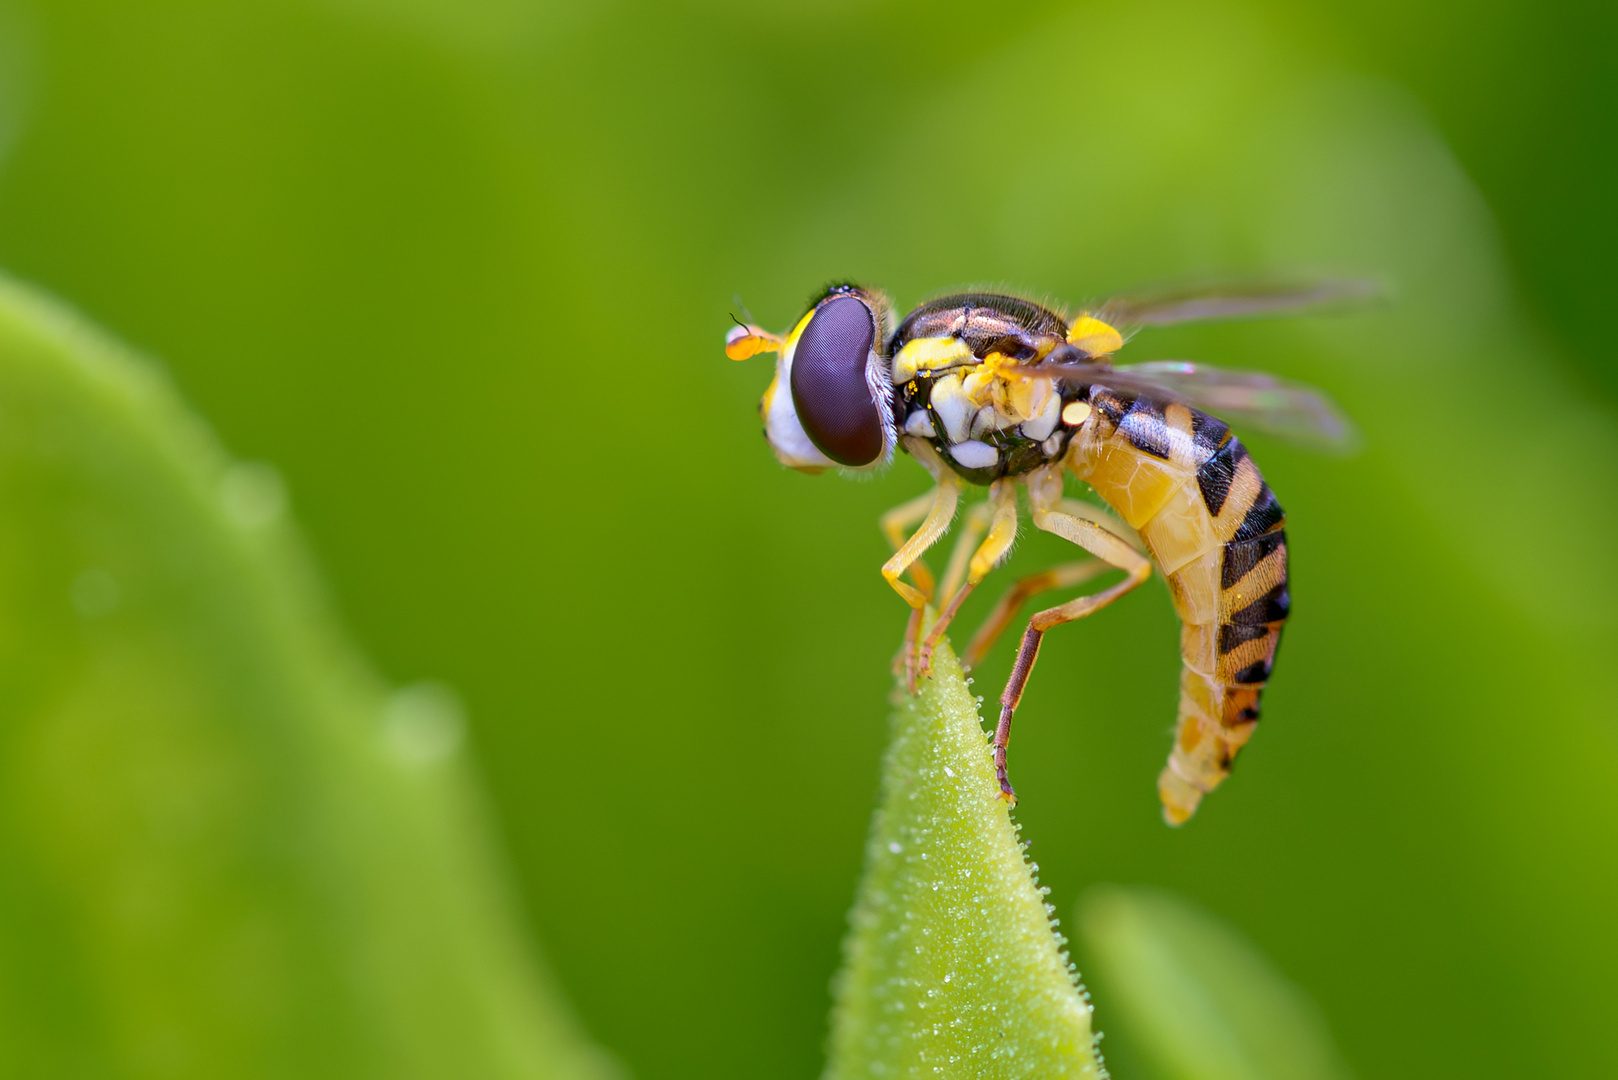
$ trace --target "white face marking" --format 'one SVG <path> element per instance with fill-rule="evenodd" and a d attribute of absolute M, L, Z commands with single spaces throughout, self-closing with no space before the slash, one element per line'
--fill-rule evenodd
<path fill-rule="evenodd" d="M 851 469 L 834 461 L 821 452 L 809 438 L 796 413 L 790 388 L 792 365 L 797 343 L 795 339 L 778 357 L 776 378 L 766 393 L 765 424 L 766 436 L 780 461 L 788 467 L 822 469 L 830 468 Z M 891 462 L 897 438 L 890 402 L 887 371 L 880 355 L 873 346 L 868 354 L 866 369 L 867 388 L 878 408 L 883 430 L 883 452 L 875 461 L 854 471 L 877 468 Z"/>
<path fill-rule="evenodd" d="M 785 349 L 778 358 L 776 379 L 767 393 L 768 404 L 765 417 L 766 436 L 780 461 L 787 466 L 797 468 L 834 468 L 836 463 L 824 455 L 807 436 L 794 409 L 790 387 L 791 364 L 794 348 Z"/>
<path fill-rule="evenodd" d="M 981 469 L 990 467 L 997 463 L 999 456 L 998 451 L 988 443 L 969 439 L 951 446 L 949 452 L 956 462 L 964 468 L 973 469 Z"/>

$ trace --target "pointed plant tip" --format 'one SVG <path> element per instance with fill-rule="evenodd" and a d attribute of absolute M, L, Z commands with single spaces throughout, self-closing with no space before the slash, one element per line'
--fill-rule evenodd
<path fill-rule="evenodd" d="M 1014 1077 L 1106 1077 L 1090 1002 L 1033 862 L 999 788 L 977 706 L 946 640 L 934 654 L 933 674 L 911 696 L 900 682 L 880 794 L 835 995 L 826 1080 L 912 1076 L 1007 1080 Z M 1081 902 L 1076 927 L 1129 1044 L 1162 1076 L 1188 1080 L 1347 1080 L 1349 1075 L 1314 1004 L 1238 933 L 1183 899 L 1155 890 L 1096 887 Z"/>
<path fill-rule="evenodd" d="M 1106 1075 L 1096 1048 L 1089 1005 L 1052 925 L 1050 912 L 1000 790 L 974 696 L 946 639 L 934 653 L 932 677 L 921 682 L 915 695 L 900 692 L 883 769 L 882 789 L 837 987 L 829 1049 L 828 1080 L 886 1076 L 1100 1078 Z"/>

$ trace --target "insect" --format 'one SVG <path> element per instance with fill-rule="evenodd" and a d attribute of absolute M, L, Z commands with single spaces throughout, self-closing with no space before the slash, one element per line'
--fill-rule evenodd
<path fill-rule="evenodd" d="M 881 468 L 901 449 L 917 459 L 937 481 L 934 490 L 885 514 L 880 525 L 895 551 L 880 572 L 912 609 L 902 656 L 910 689 L 929 674 L 932 652 L 964 601 L 1009 551 L 1019 526 L 1018 491 L 1024 491 L 1033 525 L 1073 543 L 1090 556 L 1022 579 L 1010 587 L 961 656 L 968 668 L 979 661 L 1031 597 L 1118 570 L 1123 581 L 1035 613 L 1029 618 L 1004 694 L 992 745 L 1002 798 L 1016 802 L 1006 765 L 1012 721 L 1047 631 L 1098 611 L 1161 572 L 1182 624 L 1180 702 L 1175 740 L 1157 784 L 1167 822 L 1180 825 L 1228 774 L 1234 756 L 1253 734 L 1290 602 L 1285 515 L 1241 442 L 1215 413 L 1263 430 L 1339 445 L 1351 437 L 1347 422 L 1320 393 L 1267 375 L 1175 362 L 1114 366 L 1112 359 L 1136 328 L 1195 320 L 1268 314 L 1361 297 L 1368 291 L 1360 282 L 1328 282 L 1303 287 L 1204 292 L 1110 301 L 1068 317 L 1026 298 L 978 292 L 945 296 L 917 306 L 890 331 L 890 306 L 881 292 L 847 282 L 826 287 L 784 336 L 740 323 L 726 336 L 726 353 L 735 360 L 776 352 L 776 373 L 760 404 L 767 440 L 783 464 L 813 474 L 833 467 L 855 472 Z M 971 507 L 941 582 L 920 559 L 947 532 L 967 486 L 988 487 L 987 499 Z M 1066 495 L 1067 476 L 1085 482 L 1112 512 Z M 923 613 L 931 604 L 939 614 L 923 636 Z"/>

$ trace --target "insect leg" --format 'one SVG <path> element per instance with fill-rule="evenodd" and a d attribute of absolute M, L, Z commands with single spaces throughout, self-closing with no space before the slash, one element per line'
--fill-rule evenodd
<path fill-rule="evenodd" d="M 937 500 L 937 490 L 922 495 L 886 512 L 880 519 L 880 528 L 896 553 L 904 548 L 907 530 L 925 519 Z M 907 684 L 913 687 L 915 683 L 914 664 L 915 644 L 920 634 L 922 610 L 914 607 L 907 624 L 901 649 L 894 659 L 893 671 L 896 676 L 902 669 L 907 674 Z M 928 567 L 918 559 L 909 568 L 909 573 L 918 590 L 930 598 L 935 593 L 935 583 Z"/>
<path fill-rule="evenodd" d="M 1146 552 L 1146 544 L 1137 531 L 1109 511 L 1093 503 L 1073 498 L 1061 498 L 1055 508 L 1063 512 L 1092 522 L 1126 541 L 1138 551 Z"/>
<path fill-rule="evenodd" d="M 1152 562 L 1126 542 L 1095 523 L 1055 508 L 1061 503 L 1062 475 L 1058 467 L 1047 467 L 1029 475 L 1027 483 L 1035 526 L 1061 536 L 1127 574 L 1125 580 L 1096 594 L 1082 596 L 1061 605 L 1034 614 L 1025 631 L 1010 678 L 1001 699 L 1002 707 L 994 738 L 995 766 L 1003 797 L 1014 804 L 1016 795 L 1007 777 L 1006 760 L 1013 714 L 1025 689 L 1044 634 L 1053 627 L 1088 616 L 1143 583 L 1152 574 Z"/>
<path fill-rule="evenodd" d="M 922 524 L 881 568 L 881 573 L 891 586 L 914 609 L 920 610 L 925 607 L 930 597 L 918 588 L 900 580 L 901 575 L 915 563 L 947 530 L 958 504 L 960 482 L 947 474 L 941 478 L 933 494 L 930 508 Z"/>
<path fill-rule="evenodd" d="M 962 481 L 943 461 L 925 440 L 910 437 L 903 440 L 907 449 L 931 472 L 937 483 L 930 506 L 921 525 L 881 568 L 881 573 L 888 582 L 913 609 L 922 610 L 930 599 L 928 594 L 898 579 L 947 531 L 958 505 Z M 911 504 L 907 504 L 892 513 L 904 510 Z M 927 581 L 931 585 L 930 573 Z"/>
<path fill-rule="evenodd" d="M 912 607 L 899 656 L 895 662 L 895 672 L 903 669 L 909 691 L 914 694 L 917 684 L 916 659 L 924 609 L 933 596 L 935 585 L 934 578 L 919 558 L 946 530 L 954 515 L 958 498 L 958 486 L 945 476 L 933 491 L 898 507 L 883 516 L 882 527 L 895 548 L 895 554 L 882 568 L 883 577 Z M 903 535 L 905 527 L 922 518 L 920 527 L 906 540 Z M 912 586 L 898 579 L 908 569 L 916 585 Z"/>
<path fill-rule="evenodd" d="M 1015 479 L 1003 478 L 992 483 L 988 503 L 992 510 L 992 522 L 987 536 L 969 561 L 965 584 L 953 593 L 946 608 L 941 612 L 921 646 L 919 657 L 919 671 L 924 676 L 930 673 L 932 652 L 957 613 L 962 603 L 988 573 L 1005 555 L 1014 541 L 1017 529 L 1017 487 Z"/>
<path fill-rule="evenodd" d="M 978 664 L 1008 627 L 1026 601 L 1043 592 L 1080 584 L 1111 568 L 1108 564 L 1094 560 L 1083 560 L 1061 565 L 1021 579 L 1004 593 L 962 654 L 962 665 L 969 670 Z M 1138 550 L 1144 551 L 1145 545 L 1136 532 L 1102 508 L 1091 503 L 1071 498 L 1062 498 L 1057 505 L 1057 510 L 1094 523 L 1128 542 Z"/>
<path fill-rule="evenodd" d="M 962 655 L 962 666 L 969 670 L 976 667 L 1015 618 L 1023 605 L 1031 598 L 1044 592 L 1081 584 L 1112 568 L 1101 560 L 1087 559 L 1063 564 L 1020 579 L 1003 594 Z"/>
<path fill-rule="evenodd" d="M 965 516 L 960 533 L 952 549 L 943 580 L 937 596 L 947 602 L 964 583 L 969 558 L 976 549 L 989 527 L 991 519 L 992 504 L 986 501 L 972 504 Z"/>
<path fill-rule="evenodd" d="M 914 666 L 915 645 L 921 624 L 921 616 L 930 598 L 927 593 L 901 580 L 901 576 L 946 532 L 957 508 L 962 481 L 922 439 L 906 439 L 907 447 L 934 475 L 937 484 L 928 513 L 920 526 L 882 567 L 880 572 L 890 585 L 913 609 L 906 633 L 904 653 L 908 688 L 914 694 L 916 687 L 916 674 Z"/>
<path fill-rule="evenodd" d="M 972 505 L 967 512 L 961 531 L 954 544 L 941 587 L 934 594 L 935 598 L 947 600 L 959 589 L 967 571 L 967 561 L 989 527 L 992 505 L 988 502 L 979 502 Z M 912 673 L 907 681 L 914 691 L 917 654 L 915 646 L 919 636 L 921 612 L 913 612 L 911 625 L 907 629 L 904 650 L 896 659 L 895 673 L 899 672 L 901 663 Z"/>
<path fill-rule="evenodd" d="M 896 553 L 903 548 L 908 530 L 924 520 L 931 510 L 936 499 L 936 491 L 925 493 L 884 513 L 880 519 L 880 528 Z M 935 583 L 928 567 L 918 559 L 909 569 L 910 576 L 919 590 L 930 598 L 934 595 Z"/>

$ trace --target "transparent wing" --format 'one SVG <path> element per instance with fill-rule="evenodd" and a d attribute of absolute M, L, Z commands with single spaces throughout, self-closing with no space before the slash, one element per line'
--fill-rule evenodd
<path fill-rule="evenodd" d="M 1094 312 L 1099 318 L 1113 325 L 1132 327 L 1160 326 L 1197 321 L 1259 317 L 1307 310 L 1360 306 L 1375 300 L 1383 291 L 1376 283 L 1366 279 L 1341 278 L 1306 281 L 1281 281 L 1234 283 L 1110 298 Z"/>
<path fill-rule="evenodd" d="M 1321 391 L 1265 373 L 1224 369 L 1178 361 L 1157 361 L 1115 368 L 1105 364 L 1078 362 L 1045 362 L 1019 369 L 1025 375 L 1098 385 L 1146 396 L 1161 402 L 1180 402 L 1216 416 L 1236 428 L 1270 434 L 1322 450 L 1345 453 L 1356 447 L 1358 436 L 1351 422 Z"/>

